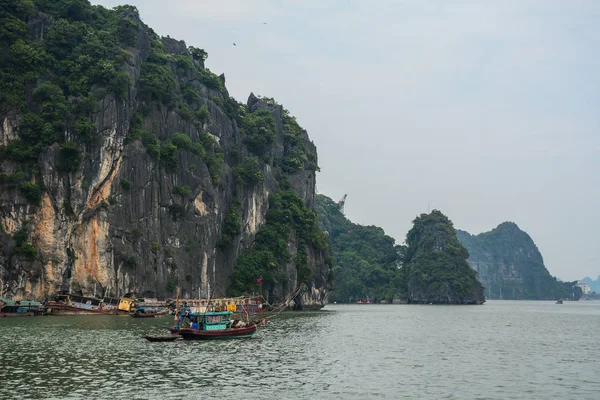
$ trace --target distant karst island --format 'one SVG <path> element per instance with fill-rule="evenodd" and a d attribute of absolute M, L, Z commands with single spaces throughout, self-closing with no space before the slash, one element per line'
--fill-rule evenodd
<path fill-rule="evenodd" d="M 331 296 L 330 301 L 349 302 L 361 300 L 419 304 L 482 304 L 485 300 L 481 284 L 477 279 L 477 273 L 467 264 L 468 252 L 457 239 L 455 230 L 450 220 L 439 211 L 435 210 L 429 214 L 422 214 L 415 219 L 413 228 L 407 233 L 406 246 L 396 245 L 394 239 L 386 235 L 381 228 L 373 226 L 363 226 L 355 224 L 346 219 L 337 203 L 323 195 L 317 195 L 316 209 L 321 227 L 329 234 L 334 252 L 336 284 Z"/>
<path fill-rule="evenodd" d="M 485 287 L 485 294 L 488 299 L 534 300 L 548 300 L 565 299 L 578 300 L 581 295 L 581 289 L 575 286 L 577 282 L 562 282 L 551 276 L 544 264 L 542 256 L 537 247 L 529 235 L 512 222 L 504 222 L 492 230 L 478 235 L 472 235 L 467 232 L 459 230 L 457 234 L 459 240 L 467 249 L 469 253 L 469 263 L 473 269 L 477 271 L 479 279 Z"/>

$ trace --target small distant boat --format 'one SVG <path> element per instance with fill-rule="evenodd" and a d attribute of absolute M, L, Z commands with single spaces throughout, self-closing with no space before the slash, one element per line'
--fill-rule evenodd
<path fill-rule="evenodd" d="M 556 301 L 556 304 L 563 304 L 563 300 L 560 299 Z"/>

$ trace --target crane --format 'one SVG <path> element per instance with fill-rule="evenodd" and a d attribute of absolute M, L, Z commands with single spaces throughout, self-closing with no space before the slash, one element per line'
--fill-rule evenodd
<path fill-rule="evenodd" d="M 342 213 L 344 213 L 344 207 L 347 196 L 347 194 L 345 194 L 342 199 L 339 200 L 338 203 L 337 203 Z"/>

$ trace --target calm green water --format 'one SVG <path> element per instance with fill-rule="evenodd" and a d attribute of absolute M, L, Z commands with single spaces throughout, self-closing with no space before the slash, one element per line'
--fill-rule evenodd
<path fill-rule="evenodd" d="M 367 399 L 600 399 L 600 302 L 571 303 L 491 301 L 482 306 L 330 305 L 320 312 L 284 314 L 258 332 L 253 338 L 216 342 L 194 342 L 150 343 L 140 337 L 145 334 L 164 333 L 172 318 L 140 319 L 116 316 L 0 318 L 0 399 L 40 398 L 49 399 L 188 399 L 215 398 L 238 399 Z"/>

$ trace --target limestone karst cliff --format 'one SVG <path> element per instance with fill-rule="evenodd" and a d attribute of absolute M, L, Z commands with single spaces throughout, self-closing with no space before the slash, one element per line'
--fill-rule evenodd
<path fill-rule="evenodd" d="M 458 230 L 456 235 L 460 241 L 468 250 L 470 255 L 468 261 L 472 268 L 478 272 L 479 278 L 484 286 L 487 298 L 494 299 L 540 300 L 569 299 L 579 299 L 581 293 L 580 289 L 574 287 L 574 282 L 561 282 L 551 276 L 544 264 L 541 253 L 529 235 L 512 222 L 504 222 L 492 230 L 478 235 L 472 235 L 467 232 Z"/>
<path fill-rule="evenodd" d="M 437 209 L 428 214 L 422 214 L 413 221 L 414 225 L 408 233 L 406 239 L 407 248 L 403 266 L 401 270 L 405 285 L 403 290 L 409 303 L 423 304 L 483 304 L 485 300 L 482 285 L 478 279 L 477 272 L 470 268 L 467 260 L 469 254 L 466 248 L 457 240 L 456 232 L 451 221 Z"/>
<path fill-rule="evenodd" d="M 227 92 L 224 76 L 217 76 L 205 67 L 206 52 L 169 37 L 160 37 L 141 21 L 135 7 L 123 6 L 110 10 L 79 0 L 34 3 L 22 0 L 2 9 L 3 28 L 0 34 L 0 285 L 7 296 L 43 298 L 59 290 L 98 296 L 116 296 L 131 292 L 141 296 L 172 296 L 179 286 L 184 297 L 207 296 L 209 286 L 219 294 L 256 291 L 256 279 L 264 274 L 269 301 L 277 301 L 303 281 L 309 285 L 299 301 L 305 306 L 321 306 L 330 289 L 331 250 L 317 226 L 313 209 L 317 163 L 316 148 L 288 111 L 271 99 L 250 95 L 246 104 L 237 103 Z M 266 240 L 275 229 L 278 241 Z"/>

